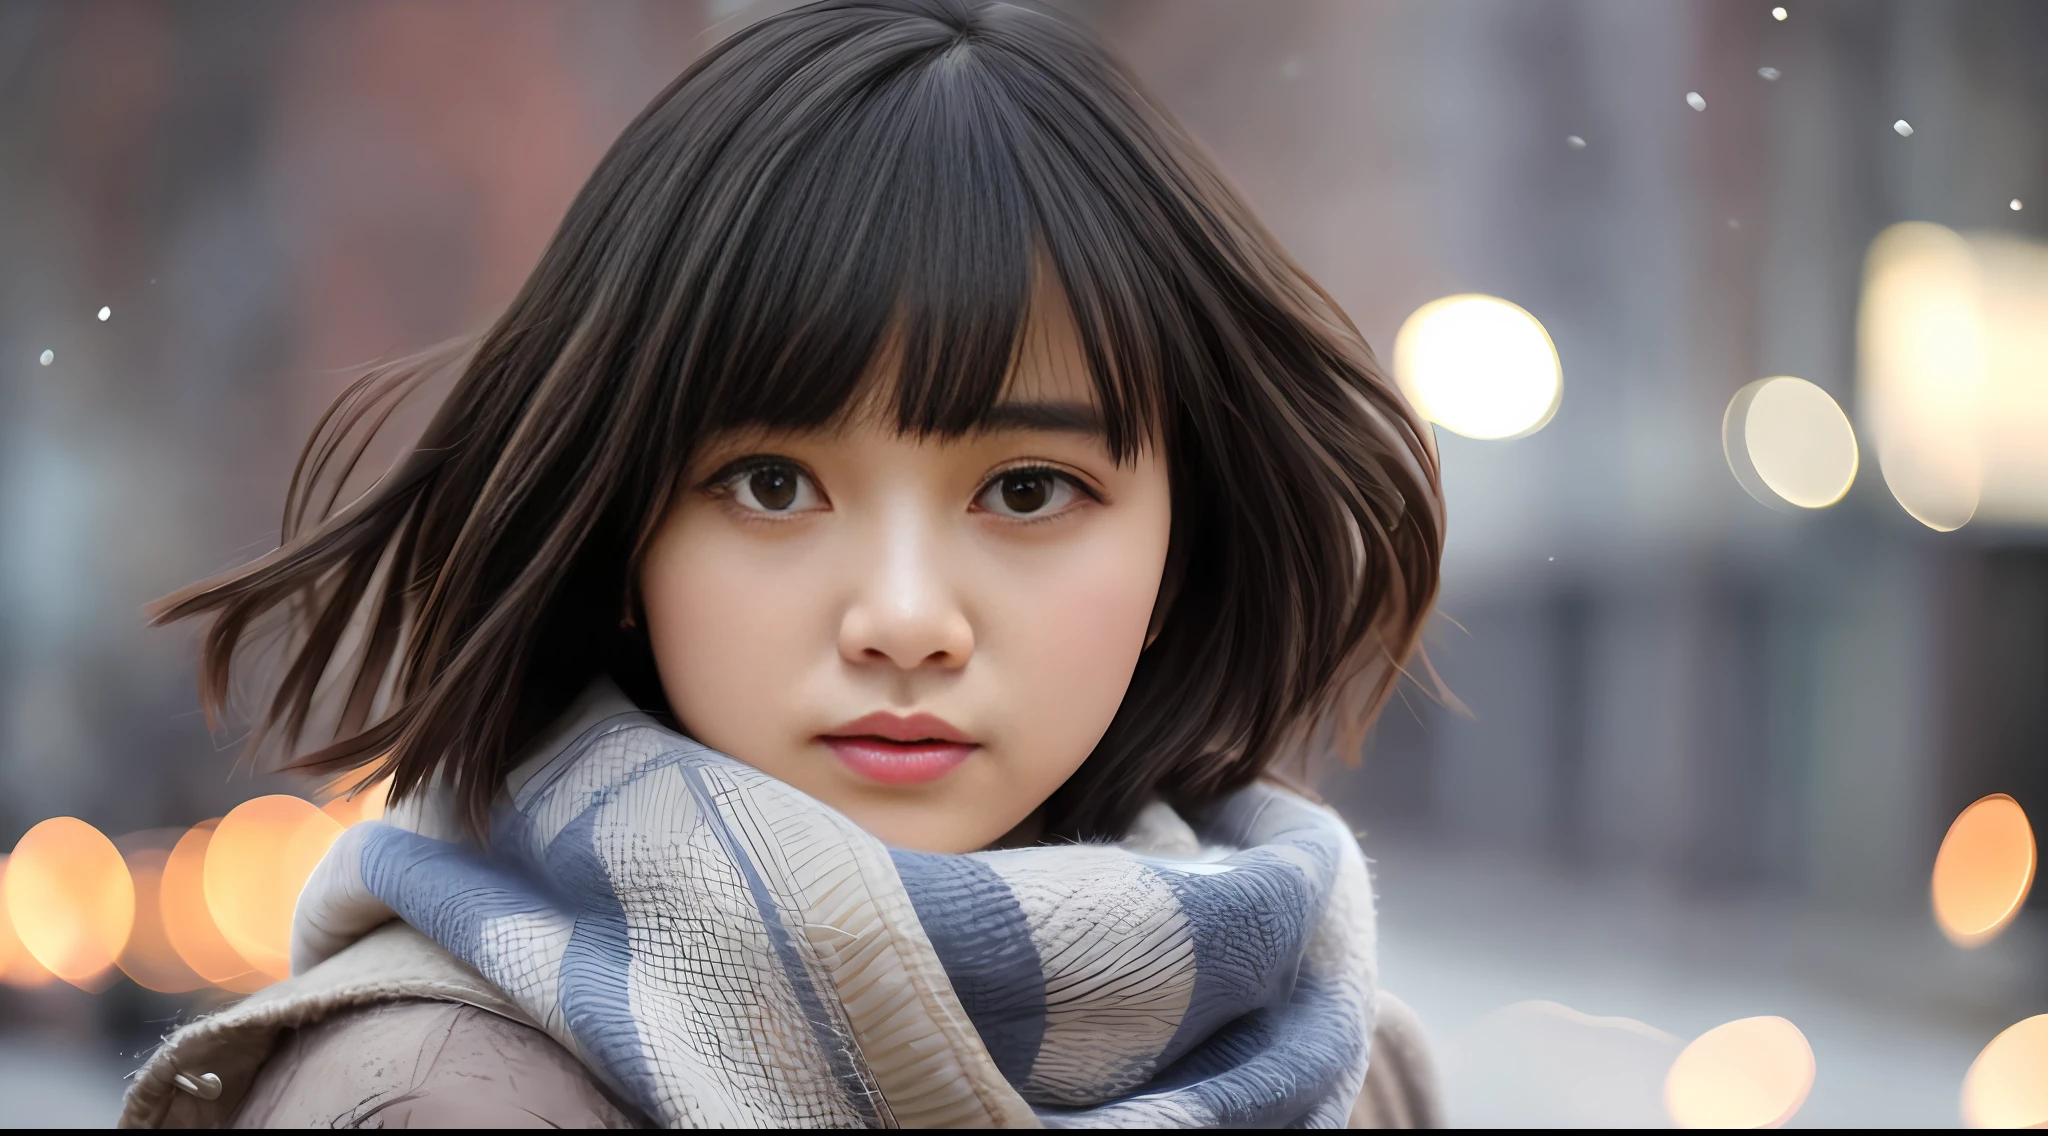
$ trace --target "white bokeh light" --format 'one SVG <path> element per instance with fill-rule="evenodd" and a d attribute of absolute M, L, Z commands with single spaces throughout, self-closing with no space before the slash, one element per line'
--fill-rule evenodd
<path fill-rule="evenodd" d="M 1395 340 L 1394 371 L 1403 393 L 1425 418 L 1457 434 L 1483 440 L 1511 438 L 1535 432 L 1550 421 L 1562 398 L 1562 372 L 1556 350 L 1543 325 L 1521 307 L 1490 295 L 1462 294 L 1438 299 L 1421 307 L 1405 321 Z"/>
<path fill-rule="evenodd" d="M 1934 529 L 1948 531 L 1979 518 L 1991 524 L 2048 526 L 2048 351 L 2048 245 L 1997 231 L 1965 235 L 1922 221 L 1892 225 L 1871 242 L 1859 322 L 1859 412 L 1863 435 L 1876 454 L 1886 482 L 1905 511 Z"/>
<path fill-rule="evenodd" d="M 1756 499 L 1773 507 L 1788 505 L 1808 510 L 1828 507 L 1841 500 L 1853 483 L 1859 466 L 1859 451 L 1851 423 L 1834 399 L 1815 384 L 1792 376 L 1775 376 L 1748 384 L 1731 399 L 1723 423 L 1724 454 L 1739 483 Z"/>

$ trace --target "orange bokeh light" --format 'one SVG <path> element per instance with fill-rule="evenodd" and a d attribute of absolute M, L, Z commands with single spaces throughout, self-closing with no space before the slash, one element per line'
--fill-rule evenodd
<path fill-rule="evenodd" d="M 159 891 L 160 909 L 166 937 L 182 961 L 205 981 L 234 991 L 249 992 L 268 984 L 269 978 L 254 969 L 229 943 L 215 924 L 204 892 L 204 862 L 218 820 L 214 818 L 191 828 L 179 839 L 167 858 Z"/>
<path fill-rule="evenodd" d="M 1930 883 L 1933 914 L 1943 933 L 1959 946 L 1974 947 L 1992 939 L 2008 924 L 2028 894 L 2036 869 L 2037 849 L 2027 816 L 2014 799 L 2003 793 L 1986 796 L 1967 807 L 1952 824 L 1937 854 Z"/>
<path fill-rule="evenodd" d="M 205 853 L 203 873 L 206 903 L 214 922 L 229 944 L 257 970 L 279 980 L 289 975 L 290 924 L 300 889 L 343 826 L 308 802 L 296 797 L 272 794 L 245 802 L 228 813 L 214 830 Z"/>
<path fill-rule="evenodd" d="M 2028 1018 L 2001 1032 L 1985 1047 L 1966 1074 L 1961 1095 L 1962 1118 L 1968 1126 L 1983 1128 L 2020 1128 L 2048 1126 L 2048 1014 Z"/>
<path fill-rule="evenodd" d="M 1773 1128 L 1788 1122 L 1806 1100 L 1816 1074 L 1813 1052 L 1797 1026 L 1782 1017 L 1765 1016 L 1736 1020 L 1707 1031 L 1683 1049 L 1665 1077 L 1664 1095 L 1666 1110 L 1677 1125 L 1688 1128 Z"/>
<path fill-rule="evenodd" d="M 56 976 L 84 988 L 99 989 L 129 938 L 135 911 L 134 885 L 127 867 L 113 843 L 88 823 L 73 817 L 56 817 L 37 824 L 17 842 L 5 880 L 5 904 L 18 938 L 34 958 Z"/>
<path fill-rule="evenodd" d="M 126 860 L 134 885 L 135 901 L 135 921 L 128 941 L 116 964 L 139 985 L 164 993 L 183 993 L 208 985 L 207 981 L 184 962 L 169 938 L 163 916 L 162 881 L 170 853 L 163 848 L 141 848 L 128 853 Z"/>
<path fill-rule="evenodd" d="M 4 901 L 0 901 L 0 981 L 19 988 L 37 988 L 48 984 L 54 977 L 28 951 L 14 932 L 11 918 L 6 912 Z M 0 897 L 4 897 L 4 881 L 9 857 L 0 855 Z"/>

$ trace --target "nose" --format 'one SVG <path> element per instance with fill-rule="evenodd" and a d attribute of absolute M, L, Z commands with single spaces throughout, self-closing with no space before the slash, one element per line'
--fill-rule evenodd
<path fill-rule="evenodd" d="M 839 630 L 839 648 L 843 659 L 856 665 L 888 664 L 906 671 L 922 668 L 957 669 L 965 665 L 974 651 L 974 632 L 949 580 L 939 543 L 917 519 L 902 517 L 888 525 L 854 570 L 862 575 L 853 600 L 843 614 Z"/>

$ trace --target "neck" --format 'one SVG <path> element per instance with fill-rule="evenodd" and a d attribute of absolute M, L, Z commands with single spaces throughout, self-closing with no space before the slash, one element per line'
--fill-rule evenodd
<path fill-rule="evenodd" d="M 1032 812 L 1010 830 L 989 845 L 983 850 L 1000 850 L 1030 847 L 1038 844 L 1043 832 L 1043 810 L 1039 809 Z"/>

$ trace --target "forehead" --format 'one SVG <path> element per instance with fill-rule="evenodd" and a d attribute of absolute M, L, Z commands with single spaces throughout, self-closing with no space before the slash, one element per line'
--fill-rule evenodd
<path fill-rule="evenodd" d="M 1076 403 L 1099 408 L 1099 397 L 1076 323 L 1063 293 L 1042 284 L 1035 295 L 1018 340 L 1015 360 L 1003 387 L 1002 402 Z"/>

